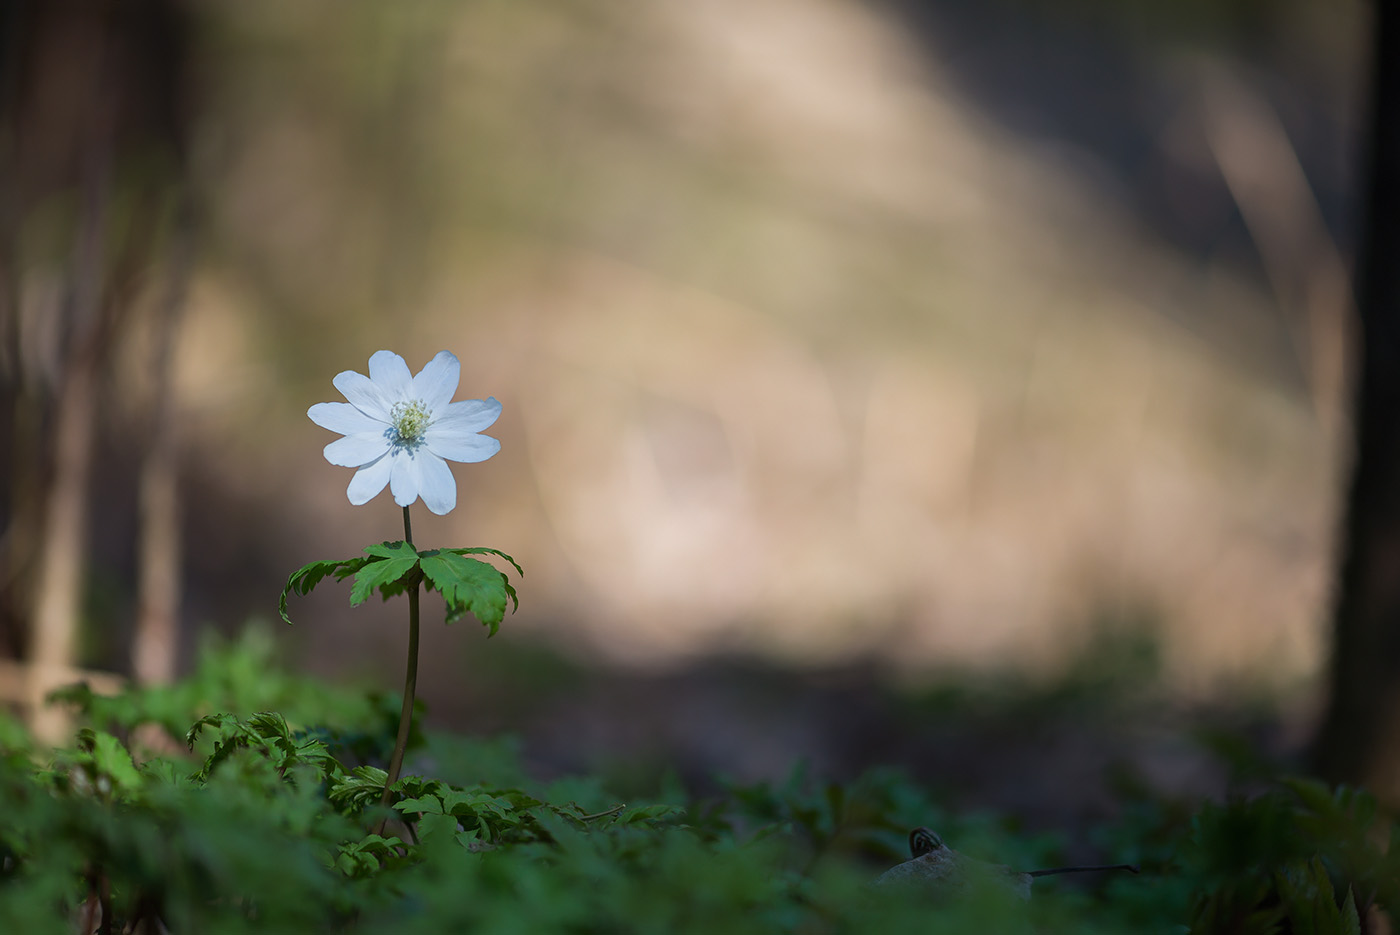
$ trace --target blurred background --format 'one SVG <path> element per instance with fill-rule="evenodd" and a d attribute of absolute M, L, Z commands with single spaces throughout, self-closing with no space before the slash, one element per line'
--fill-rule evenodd
<path fill-rule="evenodd" d="M 1341 414 L 1369 9 L 1356 0 L 1246 0 L 1174 4 L 1108 0 L 710 0 L 706 3 L 206 2 L 7 3 L 0 172 L 3 477 L 0 647 L 13 703 L 77 668 L 160 682 L 189 669 L 202 636 L 261 620 L 288 664 L 313 674 L 397 688 L 403 652 L 402 606 L 347 607 L 348 584 L 291 602 L 295 628 L 274 624 L 276 594 L 293 568 L 402 534 L 389 494 L 354 509 L 306 407 L 339 397 L 330 379 L 389 347 L 417 370 L 442 348 L 462 359 L 460 398 L 498 397 L 500 453 L 484 464 L 455 466 L 460 505 L 445 518 L 414 511 L 419 545 L 494 545 L 525 565 L 521 607 L 490 643 L 470 620 L 444 629 L 428 596 L 420 692 L 436 722 L 472 731 L 512 729 L 541 770 L 647 756 L 686 775 L 781 776 L 800 758 L 836 775 L 880 762 L 1029 810 L 1052 788 L 1090 810 L 1111 766 L 1169 788 L 1209 788 L 1221 774 L 1182 725 L 1222 710 L 1274 752 L 1296 751 L 1316 717 L 1339 486 Z"/>

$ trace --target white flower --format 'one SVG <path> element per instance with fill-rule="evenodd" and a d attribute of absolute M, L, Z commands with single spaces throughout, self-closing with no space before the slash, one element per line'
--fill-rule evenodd
<path fill-rule="evenodd" d="M 380 350 L 369 359 L 369 377 L 350 370 L 339 373 L 332 382 L 349 402 L 317 403 L 307 413 L 315 424 L 346 436 L 325 446 L 324 456 L 333 465 L 358 468 L 346 491 L 351 504 L 362 505 L 380 493 L 387 483 L 397 504 L 407 507 L 420 497 L 432 512 L 441 516 L 453 510 L 456 502 L 456 482 L 444 459 L 474 463 L 490 458 L 501 448 L 498 440 L 477 433 L 495 423 L 503 408 L 495 398 L 450 402 L 459 383 L 460 364 L 456 356 L 445 350 L 440 352 L 414 377 L 402 357 L 388 350 Z"/>

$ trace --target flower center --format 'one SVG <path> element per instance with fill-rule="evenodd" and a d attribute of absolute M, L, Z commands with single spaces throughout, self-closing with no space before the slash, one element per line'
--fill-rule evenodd
<path fill-rule="evenodd" d="M 431 422 L 431 414 L 420 399 L 396 403 L 390 411 L 392 425 L 391 430 L 396 443 L 406 446 L 413 446 L 421 442 Z"/>

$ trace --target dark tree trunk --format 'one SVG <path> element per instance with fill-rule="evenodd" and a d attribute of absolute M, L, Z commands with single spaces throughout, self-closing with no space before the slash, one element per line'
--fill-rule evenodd
<path fill-rule="evenodd" d="M 36 734 L 47 740 L 61 739 L 63 711 L 41 704 L 48 690 L 72 678 L 85 583 L 97 442 L 112 420 L 104 407 L 112 351 L 149 304 L 141 287 L 165 264 L 171 283 L 156 328 L 162 349 L 171 342 L 187 271 L 192 198 L 187 155 L 192 99 L 194 28 L 185 0 L 0 0 L 0 439 L 0 487 L 10 495 L 0 497 L 0 645 L 28 642 L 28 687 L 19 695 L 0 683 L 0 696 L 26 700 Z M 142 619 L 138 627 L 144 678 L 169 678 L 171 654 L 152 651 L 151 642 L 174 640 L 179 568 L 174 433 L 159 431 L 178 416 L 169 400 L 168 348 L 155 363 L 165 401 L 147 406 L 154 418 L 145 433 L 152 448 L 143 496 Z M 46 210 L 61 219 L 65 202 L 74 205 L 67 228 L 57 223 L 23 263 L 28 218 Z M 66 278 L 61 302 L 24 301 L 23 280 L 31 271 Z M 56 367 L 36 352 L 51 333 Z M 141 436 L 124 425 L 113 435 Z"/>
<path fill-rule="evenodd" d="M 1391 805 L 1400 804 L 1400 9 L 1381 0 L 1374 4 L 1373 74 L 1366 170 L 1361 200 L 1363 224 L 1354 281 L 1357 315 L 1354 367 L 1353 425 L 1355 436 L 1352 475 L 1340 541 L 1340 559 L 1332 618 L 1333 638 L 1330 666 L 1330 700 L 1312 752 L 1315 771 L 1334 782 L 1365 783 Z"/>

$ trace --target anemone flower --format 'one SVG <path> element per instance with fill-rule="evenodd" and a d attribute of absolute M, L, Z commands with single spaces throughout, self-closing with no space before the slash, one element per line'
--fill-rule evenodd
<path fill-rule="evenodd" d="M 402 357 L 388 350 L 380 350 L 369 359 L 369 377 L 349 370 L 337 374 L 332 383 L 349 402 L 322 402 L 309 407 L 308 416 L 317 425 L 345 436 L 325 446 L 324 455 L 332 465 L 357 468 L 346 491 L 351 504 L 362 505 L 380 493 L 387 483 L 397 504 L 406 508 L 421 496 L 428 509 L 441 516 L 451 511 L 456 505 L 456 483 L 446 461 L 483 462 L 501 449 L 499 440 L 478 433 L 495 423 L 503 408 L 496 399 L 451 401 L 460 380 L 459 358 L 444 349 L 414 377 Z"/>

